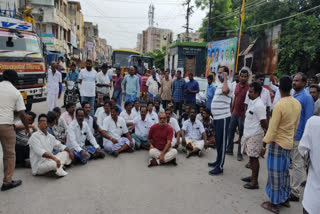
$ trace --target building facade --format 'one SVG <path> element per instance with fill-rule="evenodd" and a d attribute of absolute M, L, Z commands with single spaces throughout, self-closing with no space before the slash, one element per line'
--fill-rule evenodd
<path fill-rule="evenodd" d="M 196 32 L 189 32 L 189 42 L 203 42 L 203 40 L 200 36 L 200 33 Z M 184 32 L 177 35 L 177 41 L 183 42 L 187 42 L 188 41 L 187 34 L 188 33 Z"/>

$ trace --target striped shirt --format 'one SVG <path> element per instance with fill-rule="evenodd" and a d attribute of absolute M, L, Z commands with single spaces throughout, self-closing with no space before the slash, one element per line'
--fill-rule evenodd
<path fill-rule="evenodd" d="M 231 104 L 233 92 L 232 91 L 232 84 L 228 81 L 229 92 L 227 95 L 223 94 L 222 90 L 223 84 L 220 84 L 216 89 L 215 94 L 212 101 L 211 106 L 211 111 L 213 115 L 214 120 L 217 120 L 227 118 L 231 116 L 230 106 Z"/>

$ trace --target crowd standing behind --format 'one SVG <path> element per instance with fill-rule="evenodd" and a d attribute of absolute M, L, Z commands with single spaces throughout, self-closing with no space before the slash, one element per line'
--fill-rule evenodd
<path fill-rule="evenodd" d="M 76 103 L 67 103 L 65 107 L 66 111 L 62 113 L 57 103 L 62 77 L 57 68 L 57 63 L 53 62 L 48 72 L 48 113 L 38 115 L 38 128 L 34 124 L 36 113 L 26 112 L 22 97 L 14 86 L 18 78 L 17 73 L 13 70 L 6 70 L 3 75 L 4 79 L 0 84 L 1 111 L 0 116 L 0 138 L 4 155 L 4 178 L 1 190 L 3 191 L 19 186 L 23 181 L 12 179 L 15 166 L 30 167 L 33 175 L 41 175 L 53 172 L 57 177 L 67 176 L 64 166 L 75 164 L 86 164 L 93 159 L 103 159 L 106 153 L 116 157 L 125 152 L 133 152 L 140 149 L 149 150 L 148 167 L 166 164 L 178 165 L 176 159 L 179 152 L 185 152 L 187 158 L 194 156 L 201 157 L 208 147 L 215 148 L 217 152 L 216 160 L 207 164 L 213 168 L 208 174 L 215 176 L 223 173 L 226 154 L 233 155 L 234 144 L 238 143 L 237 160 L 242 162 L 244 153 L 249 157 L 249 161 L 245 166 L 251 169 L 251 175 L 240 179 L 245 182 L 244 189 L 259 189 L 258 179 L 260 166 L 259 158 L 264 156 L 268 145 L 267 161 L 268 177 L 266 193 L 271 200 L 260 204 L 263 208 L 278 214 L 281 206 L 290 207 L 290 201 L 300 201 L 300 186 L 308 168 L 308 179 L 303 201 L 304 213 L 316 213 L 320 208 L 316 199 L 320 192 L 319 145 L 315 142 L 320 138 L 316 127 L 320 127 L 320 83 L 308 84 L 306 75 L 298 72 L 294 77 L 282 76 L 278 84 L 274 78 L 269 90 L 264 85 L 265 75 L 257 72 L 254 77 L 248 69 L 242 69 L 232 83 L 229 79 L 229 69 L 223 66 L 218 69 L 217 76 L 213 73 L 207 77 L 208 83 L 204 105 L 196 106 L 196 96 L 199 92 L 199 84 L 194 78 L 194 73 L 188 73 L 188 82 L 183 78 L 180 70 L 171 72 L 167 71 L 161 74 L 154 69 L 146 82 L 147 90 L 147 103 L 142 102 L 140 95 L 143 80 L 139 73 L 140 67 L 131 66 L 127 75 L 123 77 L 118 67 L 113 78 L 113 71 L 105 64 L 96 70 L 92 67 L 92 60 L 87 60 L 85 68 L 78 72 L 74 63 L 63 81 L 74 81 L 81 98 L 81 107 L 76 109 Z M 16 110 L 19 114 L 20 120 L 14 123 L 13 114 Z M 238 132 L 238 141 L 234 142 L 235 132 Z M 291 164 L 292 170 L 288 172 Z M 124 104 L 122 109 L 122 99 Z"/>

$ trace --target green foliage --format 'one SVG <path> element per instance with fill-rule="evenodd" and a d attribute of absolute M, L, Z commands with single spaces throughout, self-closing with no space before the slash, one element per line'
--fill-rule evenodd
<path fill-rule="evenodd" d="M 248 34 L 251 41 L 263 34 L 265 30 L 279 24 L 282 25 L 280 40 L 280 46 L 278 52 L 279 58 L 277 74 L 292 74 L 301 71 L 306 73 L 312 70 L 320 69 L 320 9 L 315 10 L 302 14 L 290 19 L 257 27 L 250 27 L 252 26 L 265 23 L 285 17 L 296 14 L 319 5 L 319 0 L 246 0 L 245 20 L 243 24 L 243 34 Z M 213 13 L 212 26 L 212 41 L 222 37 L 226 37 L 232 35 L 237 35 L 237 30 L 241 4 L 242 0 L 213 0 L 214 4 L 212 9 Z M 206 39 L 206 33 L 208 22 L 208 15 L 203 21 L 200 31 L 202 38 Z M 207 9 L 209 4 L 209 0 L 195 0 L 198 8 Z M 235 11 L 232 13 L 229 11 Z"/>
<path fill-rule="evenodd" d="M 154 58 L 154 63 L 156 68 L 161 68 L 159 69 L 164 70 L 165 57 L 166 53 L 166 48 L 164 47 L 162 47 L 162 50 L 157 49 L 153 52 L 148 52 L 144 55 L 149 56 Z"/>

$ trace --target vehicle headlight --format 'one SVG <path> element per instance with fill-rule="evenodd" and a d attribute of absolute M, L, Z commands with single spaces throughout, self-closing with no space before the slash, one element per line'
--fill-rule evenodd
<path fill-rule="evenodd" d="M 38 84 L 43 84 L 44 83 L 43 78 L 39 78 L 38 80 Z"/>

